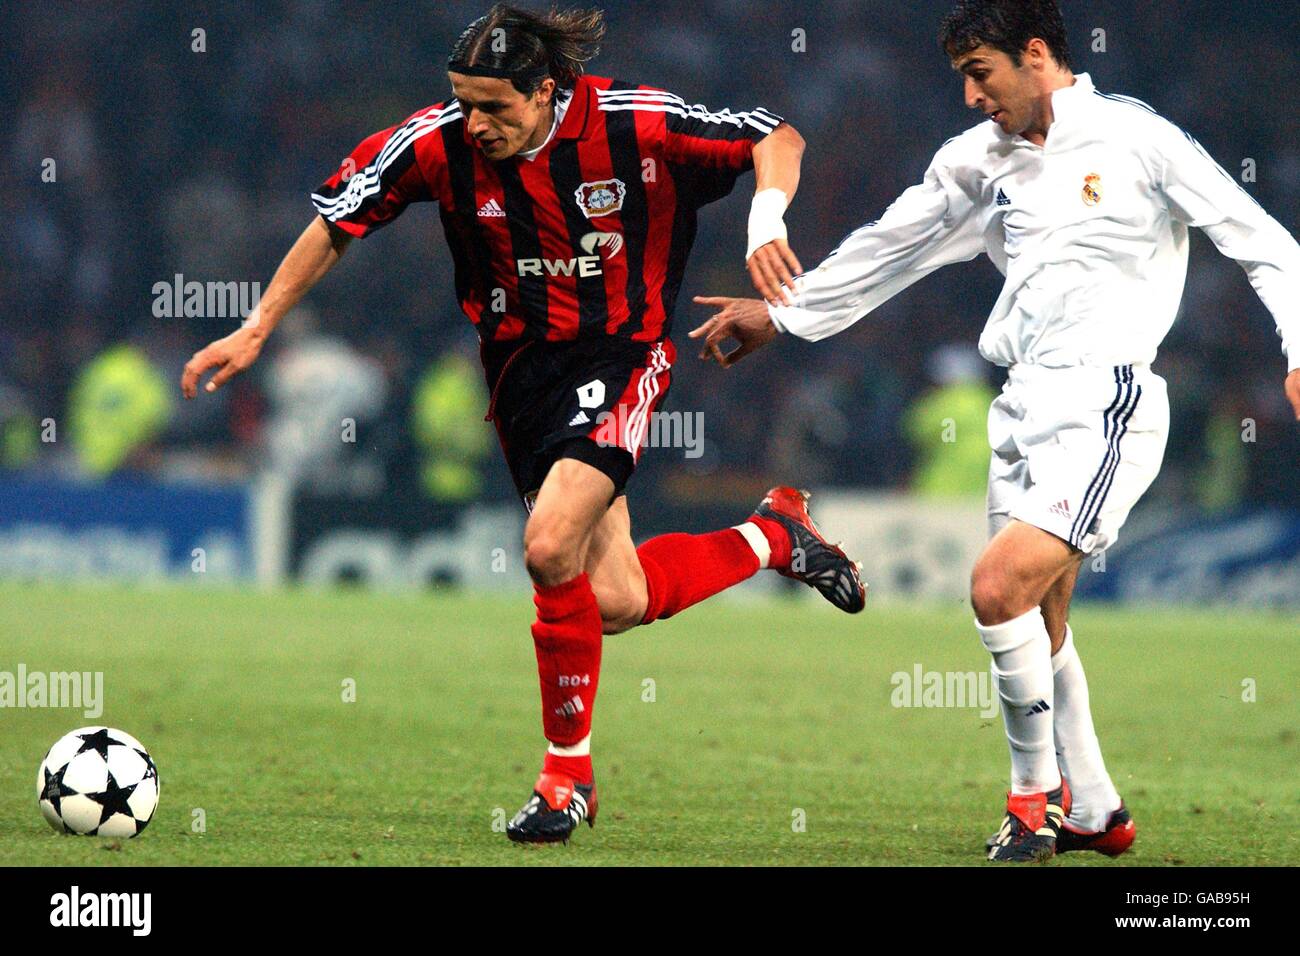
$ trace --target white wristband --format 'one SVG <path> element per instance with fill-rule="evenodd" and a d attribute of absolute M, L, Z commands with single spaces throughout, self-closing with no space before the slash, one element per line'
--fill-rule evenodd
<path fill-rule="evenodd" d="M 746 264 L 757 249 L 776 239 L 787 239 L 787 230 L 783 220 L 783 215 L 789 204 L 789 198 L 782 190 L 775 188 L 767 188 L 756 193 L 752 202 L 748 223 L 748 245 L 745 257 Z"/>

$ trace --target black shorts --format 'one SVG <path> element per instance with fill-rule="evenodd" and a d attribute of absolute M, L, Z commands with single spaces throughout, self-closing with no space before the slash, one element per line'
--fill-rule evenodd
<path fill-rule="evenodd" d="M 492 396 L 488 417 L 494 422 L 515 485 L 530 512 L 538 490 L 554 462 L 562 458 L 578 459 L 598 469 L 613 481 L 615 498 L 622 493 L 638 461 L 652 414 L 668 391 L 675 350 L 671 341 L 648 343 L 606 337 L 587 341 L 565 342 L 532 341 L 505 351 L 498 343 L 483 350 L 484 366 Z"/>

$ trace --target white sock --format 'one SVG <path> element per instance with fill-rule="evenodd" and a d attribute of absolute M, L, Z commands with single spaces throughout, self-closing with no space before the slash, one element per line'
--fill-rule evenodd
<path fill-rule="evenodd" d="M 1052 659 L 1054 679 L 1055 713 L 1053 724 L 1055 743 L 1062 772 L 1068 781 L 1073 797 L 1073 807 L 1067 819 L 1072 828 L 1090 832 L 1103 831 L 1111 812 L 1119 808 L 1121 800 L 1106 770 L 1090 711 L 1087 681 L 1073 641 L 1072 632 L 1067 624 L 1065 642 Z"/>
<path fill-rule="evenodd" d="M 548 745 L 548 752 L 554 755 L 565 757 L 576 757 L 589 756 L 590 752 L 590 743 L 591 735 L 590 733 L 575 745 L 566 747 L 558 746 L 552 743 Z"/>
<path fill-rule="evenodd" d="M 771 555 L 771 546 L 765 534 L 755 523 L 748 521 L 734 527 L 734 530 L 739 531 L 749 544 L 759 559 L 760 569 L 768 568 Z"/>
<path fill-rule="evenodd" d="M 1000 698 L 1012 763 L 1011 792 L 1018 794 L 1049 792 L 1061 784 L 1053 741 L 1053 686 L 1050 641 L 1040 608 L 1036 607 L 1024 615 L 999 625 L 985 626 L 975 621 L 984 645 L 992 655 L 992 676 Z"/>

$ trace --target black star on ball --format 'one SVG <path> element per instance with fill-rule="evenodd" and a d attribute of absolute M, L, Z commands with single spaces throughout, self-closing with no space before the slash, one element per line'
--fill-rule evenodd
<path fill-rule="evenodd" d="M 101 793 L 92 793 L 84 795 L 93 801 L 101 805 L 102 809 L 99 827 L 104 824 L 115 814 L 120 813 L 134 819 L 134 815 L 127 801 L 138 785 L 133 784 L 125 788 L 120 788 L 111 773 L 108 776 L 106 789 Z"/>
<path fill-rule="evenodd" d="M 77 793 L 63 783 L 63 777 L 66 765 L 53 774 L 48 768 L 44 768 L 44 782 L 42 792 L 42 798 L 50 802 L 58 816 L 62 819 L 61 802 L 63 797 Z"/>
<path fill-rule="evenodd" d="M 77 752 L 78 754 L 93 750 L 107 761 L 109 745 L 127 746 L 124 742 L 110 736 L 108 729 L 104 728 L 91 734 L 83 734 L 79 735 L 83 743 Z"/>
<path fill-rule="evenodd" d="M 151 757 L 143 750 L 136 748 L 135 751 L 142 759 L 146 765 L 146 770 L 142 780 L 156 779 L 158 775 L 155 764 L 153 762 Z"/>

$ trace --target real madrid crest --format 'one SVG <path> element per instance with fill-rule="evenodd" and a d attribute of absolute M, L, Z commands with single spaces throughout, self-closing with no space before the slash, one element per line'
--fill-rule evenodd
<path fill-rule="evenodd" d="M 1086 176 L 1082 192 L 1082 197 L 1085 204 L 1089 206 L 1095 206 L 1099 204 L 1102 198 L 1101 177 L 1098 173 L 1091 173 Z"/>
<path fill-rule="evenodd" d="M 582 183 L 575 191 L 575 200 L 588 219 L 608 215 L 621 210 L 626 194 L 626 187 L 623 181 L 616 179 Z"/>

